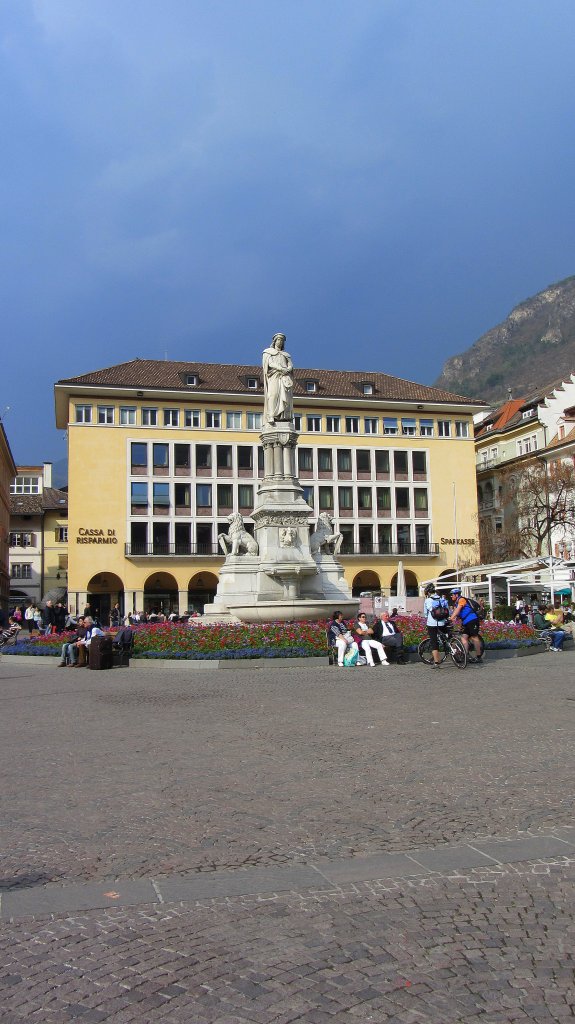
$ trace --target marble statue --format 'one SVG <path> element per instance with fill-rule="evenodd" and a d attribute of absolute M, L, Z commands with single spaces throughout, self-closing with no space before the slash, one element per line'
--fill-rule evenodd
<path fill-rule="evenodd" d="M 220 533 L 218 536 L 218 542 L 223 552 L 226 556 L 229 554 L 236 556 L 245 553 L 256 556 L 259 552 L 258 542 L 245 530 L 243 518 L 240 513 L 234 513 L 227 517 L 227 520 L 230 525 L 227 533 Z"/>
<path fill-rule="evenodd" d="M 293 417 L 293 363 L 288 353 L 284 351 L 285 335 L 279 333 L 274 335 L 271 345 L 263 351 L 264 412 L 263 419 L 264 426 L 274 426 L 276 422 L 292 421 Z"/>
<path fill-rule="evenodd" d="M 336 557 L 339 553 L 343 542 L 343 535 L 338 532 L 334 532 L 332 528 L 335 521 L 326 511 L 319 515 L 315 531 L 311 534 L 310 541 L 310 550 L 312 555 L 319 554 L 322 548 L 327 552 L 332 552 Z"/>

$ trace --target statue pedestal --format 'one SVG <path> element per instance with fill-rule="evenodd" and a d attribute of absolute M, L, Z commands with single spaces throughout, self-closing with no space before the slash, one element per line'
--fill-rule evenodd
<path fill-rule="evenodd" d="M 305 501 L 296 471 L 296 451 L 298 436 L 291 422 L 279 423 L 262 431 L 261 440 L 264 451 L 264 476 L 259 487 L 253 514 L 258 554 L 228 554 L 221 570 L 216 598 L 212 605 L 205 606 L 204 621 L 260 621 L 315 620 L 328 617 L 335 608 L 340 608 L 347 615 L 355 614 L 359 603 L 352 598 L 340 563 L 327 549 L 327 541 L 313 555 L 310 547 L 310 519 L 314 513 Z"/>

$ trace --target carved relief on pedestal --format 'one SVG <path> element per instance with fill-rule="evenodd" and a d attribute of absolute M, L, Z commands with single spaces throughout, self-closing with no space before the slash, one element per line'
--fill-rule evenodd
<path fill-rule="evenodd" d="M 285 548 L 292 547 L 295 545 L 297 537 L 297 530 L 292 527 L 284 527 L 279 529 L 279 537 L 280 547 Z"/>

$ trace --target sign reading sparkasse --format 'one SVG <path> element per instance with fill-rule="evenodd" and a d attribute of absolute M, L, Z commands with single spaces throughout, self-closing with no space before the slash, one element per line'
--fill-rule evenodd
<path fill-rule="evenodd" d="M 81 544 L 117 544 L 118 542 L 115 529 L 88 528 L 80 527 L 76 539 L 76 543 Z"/>
<path fill-rule="evenodd" d="M 444 545 L 475 545 L 477 542 L 475 538 L 449 538 L 441 537 L 440 543 Z"/>

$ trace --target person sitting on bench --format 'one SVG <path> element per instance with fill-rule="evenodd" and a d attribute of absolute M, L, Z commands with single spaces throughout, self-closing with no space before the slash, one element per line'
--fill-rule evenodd
<path fill-rule="evenodd" d="M 405 656 L 403 644 L 403 636 L 396 624 L 387 611 L 383 611 L 375 622 L 373 628 L 373 633 L 374 639 L 380 641 L 384 646 L 388 655 L 392 650 L 397 660 L 403 660 Z"/>
<path fill-rule="evenodd" d="M 13 616 L 10 616 L 8 627 L 4 629 L 0 632 L 0 648 L 2 648 L 16 642 L 18 634 L 21 630 L 21 626 Z"/>

